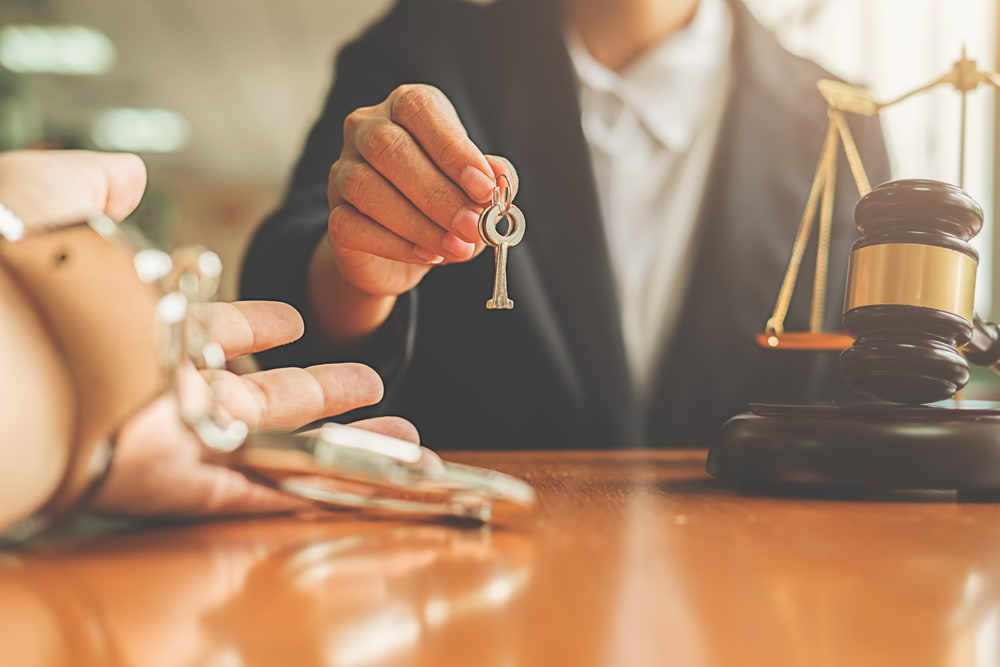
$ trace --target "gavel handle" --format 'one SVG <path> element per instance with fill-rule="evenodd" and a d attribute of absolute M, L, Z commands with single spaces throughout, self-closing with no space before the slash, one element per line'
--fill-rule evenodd
<path fill-rule="evenodd" d="M 1000 373 L 1000 325 L 993 322 L 985 322 L 976 314 L 973 323 L 973 333 L 970 341 L 962 350 L 965 357 L 972 363 L 979 366 L 989 367 L 996 372 Z"/>

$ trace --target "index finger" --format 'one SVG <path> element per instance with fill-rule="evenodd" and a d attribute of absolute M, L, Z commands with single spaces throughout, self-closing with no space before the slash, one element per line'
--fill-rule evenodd
<path fill-rule="evenodd" d="M 227 360 L 265 350 L 294 341 L 300 337 L 304 331 L 302 318 L 294 308 L 287 304 L 279 302 L 257 301 L 238 301 L 233 303 L 215 302 L 205 305 L 209 308 L 211 336 L 222 346 Z"/>
<path fill-rule="evenodd" d="M 453 106 L 443 92 L 432 86 L 420 84 L 399 86 L 388 98 L 390 120 L 405 128 L 439 169 L 463 190 L 474 201 L 484 203 L 490 200 L 494 184 L 493 169 L 484 155 L 470 139 Z"/>

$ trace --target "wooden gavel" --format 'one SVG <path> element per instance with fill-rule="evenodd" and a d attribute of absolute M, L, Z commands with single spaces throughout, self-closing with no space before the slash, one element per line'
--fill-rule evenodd
<path fill-rule="evenodd" d="M 854 214 L 862 235 L 852 247 L 843 322 L 846 331 L 856 338 L 854 344 L 842 352 L 839 363 L 842 376 L 853 387 L 867 396 L 896 403 L 917 404 L 949 399 L 970 380 L 969 362 L 987 367 L 1000 363 L 1000 326 L 982 321 L 972 312 L 979 253 L 968 243 L 983 227 L 983 209 L 962 188 L 929 179 L 894 180 L 878 186 L 860 200 Z"/>
<path fill-rule="evenodd" d="M 1000 327 L 975 318 L 973 303 L 978 255 L 969 242 L 983 226 L 983 210 L 961 188 L 930 180 L 896 180 L 875 187 L 858 202 L 855 217 L 862 234 L 851 249 L 843 327 L 855 340 L 840 356 L 841 376 L 862 394 L 891 403 L 756 404 L 725 422 L 710 450 L 706 465 L 709 473 L 739 487 L 780 493 L 818 488 L 851 494 L 860 490 L 954 490 L 960 499 L 1000 501 L 1000 406 L 970 402 L 924 406 L 919 404 L 948 400 L 969 381 L 969 362 L 1000 369 Z"/>

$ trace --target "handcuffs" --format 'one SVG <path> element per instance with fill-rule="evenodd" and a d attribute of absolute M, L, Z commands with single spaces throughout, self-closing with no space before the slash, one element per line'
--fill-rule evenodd
<path fill-rule="evenodd" d="M 190 363 L 200 370 L 223 370 L 226 360 L 221 346 L 212 338 L 207 317 L 198 306 L 214 299 L 223 266 L 217 254 L 201 247 L 182 246 L 170 254 L 150 246 L 137 230 L 99 214 L 82 223 L 56 229 L 15 234 L 0 227 L 0 269 L 10 272 L 27 293 L 49 327 L 70 371 L 78 402 L 75 445 L 69 468 L 57 492 L 42 512 L 14 530 L 26 534 L 42 531 L 93 494 L 110 464 L 115 435 L 126 420 L 164 392 L 175 392 L 182 420 L 201 441 L 205 460 L 241 471 L 249 477 L 327 508 L 355 508 L 377 513 L 465 519 L 486 522 L 497 519 L 497 509 L 521 513 L 534 507 L 535 491 L 524 481 L 495 471 L 444 461 L 428 447 L 332 422 L 310 435 L 251 431 L 244 422 L 229 418 L 213 390 L 208 407 L 191 408 L 183 395 L 178 376 L 182 365 Z"/>

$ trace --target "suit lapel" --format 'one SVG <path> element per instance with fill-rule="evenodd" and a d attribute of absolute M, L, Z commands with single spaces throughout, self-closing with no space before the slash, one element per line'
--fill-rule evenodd
<path fill-rule="evenodd" d="M 788 56 L 769 33 L 752 18 L 740 2 L 732 2 L 734 21 L 732 87 L 700 218 L 696 261 L 675 342 L 661 369 L 647 421 L 647 438 L 653 446 L 684 444 L 709 445 L 696 425 L 720 422 L 741 409 L 761 355 L 754 341 L 770 313 L 787 261 L 822 137 L 824 108 L 818 94 L 803 95 L 804 91 L 815 91 L 814 81 L 789 79 Z M 801 312 L 807 289 L 797 292 L 792 312 Z M 810 266 L 804 265 L 800 275 L 809 276 Z"/>

